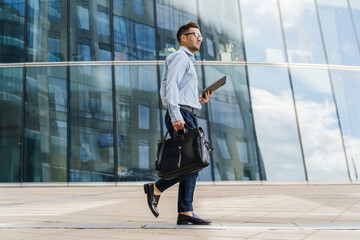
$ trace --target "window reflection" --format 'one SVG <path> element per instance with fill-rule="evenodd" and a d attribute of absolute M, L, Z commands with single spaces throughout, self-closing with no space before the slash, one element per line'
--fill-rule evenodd
<path fill-rule="evenodd" d="M 227 80 L 226 84 L 216 91 L 214 93 L 208 103 L 208 107 L 210 112 L 210 127 L 212 134 L 212 142 L 214 149 L 213 154 L 215 166 L 215 179 L 220 180 L 258 180 L 258 172 L 257 159 L 255 149 L 254 131 L 253 127 L 252 118 L 250 114 L 250 104 L 247 84 L 245 76 L 245 68 L 238 66 L 234 67 L 230 66 L 205 66 L 206 85 L 210 85 L 221 77 L 227 74 Z M 240 159 L 245 156 L 248 159 Z M 246 152 L 242 151 L 246 148 Z"/>
<path fill-rule="evenodd" d="M 348 6 L 347 0 L 317 0 L 317 4 L 325 43 L 329 64 L 348 65 L 360 65 L 360 61 L 359 50 L 350 16 L 350 12 Z"/>
<path fill-rule="evenodd" d="M 0 3 L 0 12 L 3 12 L 0 15 L 0 62 L 2 63 L 23 62 L 24 36 L 24 24 L 25 0 L 5 0 Z"/>
<path fill-rule="evenodd" d="M 260 66 L 248 66 L 253 112 L 258 144 L 265 170 L 267 180 L 288 180 L 292 181 L 297 180 L 305 180 L 305 173 L 299 138 L 296 120 L 293 98 L 289 80 L 287 68 L 280 67 Z"/>
<path fill-rule="evenodd" d="M 247 61 L 260 62 L 286 62 L 286 57 L 284 47 L 278 7 L 277 0 L 259 0 L 255 1 L 249 0 L 241 0 L 241 9 L 244 31 L 245 44 L 247 56 Z"/>
<path fill-rule="evenodd" d="M 358 92 L 360 88 L 360 71 L 332 70 L 331 72 L 335 96 L 339 114 L 340 122 L 342 130 L 350 173 L 351 179 L 359 181 L 360 177 L 360 129 L 359 125 L 360 113 L 359 108 L 360 100 Z"/>
<path fill-rule="evenodd" d="M 201 28 L 202 35 L 204 36 L 204 57 L 206 60 L 229 61 L 244 61 L 242 45 L 243 45 L 241 35 L 239 11 L 238 0 L 232 0 L 218 1 L 214 0 L 200 0 L 199 3 L 200 17 L 202 25 Z"/>
<path fill-rule="evenodd" d="M 111 66 L 85 66 L 91 68 L 92 75 L 86 75 L 82 69 L 85 67 L 80 66 L 78 67 L 71 67 L 70 75 L 71 89 L 71 115 L 70 119 L 71 141 L 72 145 L 71 150 L 70 181 L 114 181 L 114 167 L 113 144 L 113 122 L 112 99 Z"/>
<path fill-rule="evenodd" d="M 21 120 L 22 90 L 22 76 L 23 68 L 0 68 L 0 110 L 1 114 L 0 121 L 0 162 L 1 166 L 0 171 L 0 182 L 20 182 L 20 149 L 19 144 L 21 141 Z"/>
<path fill-rule="evenodd" d="M 156 66 L 147 66 L 115 66 L 116 102 L 116 114 L 119 116 L 117 124 L 118 148 L 118 173 L 119 181 L 151 181 L 157 179 L 157 174 L 154 169 L 155 155 L 157 151 L 157 145 L 161 138 L 161 133 L 158 124 L 160 120 L 159 97 L 157 85 L 157 77 Z"/>
<path fill-rule="evenodd" d="M 178 29 L 181 25 L 185 24 L 189 21 L 197 21 L 196 6 L 196 1 L 190 0 L 181 1 L 161 0 L 156 0 L 157 21 L 158 29 L 159 53 L 159 57 L 162 61 L 169 55 L 174 52 L 179 48 L 179 44 L 176 38 L 176 34 Z M 195 55 L 199 58 L 199 52 Z"/>
<path fill-rule="evenodd" d="M 78 0 L 74 1 L 70 1 L 70 8 L 77 12 L 70 20 L 70 32 L 72 33 L 70 37 L 71 57 L 71 61 L 104 61 L 111 60 L 110 16 L 110 0 L 96 0 L 92 1 L 82 0 Z M 91 70 L 87 70 L 85 71 L 91 72 Z"/>
<path fill-rule="evenodd" d="M 314 0 L 294 0 L 290 1 L 286 0 L 279 0 L 283 25 L 285 36 L 287 49 L 288 61 L 296 63 L 311 63 L 326 64 L 324 49 L 322 42 L 322 39 L 319 27 L 317 14 Z"/>
<path fill-rule="evenodd" d="M 61 9 L 66 8 L 67 0 L 62 0 L 42 1 L 36 0 L 34 1 L 29 1 L 28 14 L 29 15 L 27 23 L 27 35 L 28 39 L 27 46 L 27 61 L 34 62 L 40 62 L 65 61 L 67 53 L 67 13 L 62 14 Z"/>
<path fill-rule="evenodd" d="M 67 100 L 66 67 L 44 67 L 40 68 L 27 68 L 26 89 L 27 103 L 25 107 L 25 122 L 24 181 L 29 182 L 63 182 L 67 180 L 66 176 L 67 162 Z"/>
<path fill-rule="evenodd" d="M 113 19 L 114 23 L 114 60 L 153 60 L 156 58 L 154 18 L 153 13 L 153 1 L 145 1 L 125 0 L 114 4 L 114 15 Z M 136 11 L 136 16 L 131 12 Z"/>
<path fill-rule="evenodd" d="M 348 175 L 345 158 L 337 116 L 327 69 L 294 68 L 291 68 L 291 74 L 295 97 L 295 101 L 297 109 L 303 149 L 309 180 L 348 180 Z"/>

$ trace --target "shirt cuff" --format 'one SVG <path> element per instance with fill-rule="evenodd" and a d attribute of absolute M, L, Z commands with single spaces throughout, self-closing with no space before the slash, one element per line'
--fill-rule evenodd
<path fill-rule="evenodd" d="M 170 111 L 169 112 L 170 118 L 171 116 L 171 121 L 172 123 L 177 121 L 184 120 L 180 111 L 180 107 L 177 107 L 175 108 Z"/>

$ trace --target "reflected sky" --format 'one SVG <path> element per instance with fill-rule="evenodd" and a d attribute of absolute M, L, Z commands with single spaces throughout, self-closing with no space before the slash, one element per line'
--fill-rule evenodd
<path fill-rule="evenodd" d="M 354 180 L 359 180 L 360 176 L 360 128 L 359 124 L 360 120 L 360 113 L 359 109 L 360 103 L 359 91 L 360 87 L 360 72 L 358 71 L 335 70 L 331 70 L 332 79 L 334 87 L 334 92 L 337 104 L 345 145 L 348 163 L 349 165 L 351 178 Z"/>
<path fill-rule="evenodd" d="M 251 90 L 251 94 L 255 125 L 259 147 L 264 164 L 267 180 L 305 180 L 305 174 L 296 121 L 294 105 L 289 80 L 287 68 L 277 67 L 273 67 L 249 66 L 249 79 Z"/>
<path fill-rule="evenodd" d="M 251 0 L 241 0 L 241 11 L 244 30 L 244 34 L 246 51 L 247 61 L 262 62 L 285 62 L 286 60 L 282 33 L 278 8 L 277 0 L 259 0 L 255 1 Z"/>
<path fill-rule="evenodd" d="M 344 180 L 348 179 L 348 175 L 344 153 L 335 105 L 331 91 L 331 87 L 327 69 L 295 68 L 291 68 L 291 73 L 300 128 L 303 147 L 309 180 Z M 309 84 L 310 80 L 315 87 L 311 88 Z"/>
<path fill-rule="evenodd" d="M 359 49 L 357 44 L 353 26 L 351 21 L 349 8 L 346 0 L 316 0 L 317 3 L 322 29 L 329 64 L 348 65 L 360 65 Z"/>
<path fill-rule="evenodd" d="M 287 48 L 288 60 L 289 62 L 298 63 L 312 63 L 325 64 L 326 62 L 322 39 L 318 22 L 317 14 L 314 0 L 279 0 L 282 17 Z"/>

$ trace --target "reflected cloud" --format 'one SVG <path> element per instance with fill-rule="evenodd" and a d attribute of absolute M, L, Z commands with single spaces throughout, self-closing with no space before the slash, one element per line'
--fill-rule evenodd
<path fill-rule="evenodd" d="M 302 160 L 295 123 L 296 123 L 292 101 L 291 91 L 283 91 L 280 96 L 275 95 L 265 90 L 252 88 L 251 91 L 252 96 L 255 121 L 260 148 L 264 161 L 265 169 L 268 180 L 300 180 L 304 178 L 303 171 L 299 170 L 302 164 Z M 342 145 L 340 132 L 338 126 L 338 122 L 334 110 L 335 106 L 326 102 L 320 103 L 305 100 L 300 98 L 296 103 L 299 119 L 302 141 L 309 180 L 344 180 L 348 179 L 344 152 Z"/>

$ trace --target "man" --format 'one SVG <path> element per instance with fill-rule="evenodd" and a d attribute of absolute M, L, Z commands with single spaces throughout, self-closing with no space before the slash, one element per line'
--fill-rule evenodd
<path fill-rule="evenodd" d="M 206 93 L 204 98 L 198 95 L 198 82 L 194 64 L 195 60 L 194 53 L 199 50 L 203 39 L 200 32 L 198 24 L 192 21 L 186 24 L 181 26 L 177 33 L 177 38 L 180 44 L 180 49 L 166 58 L 164 71 L 162 79 L 160 93 L 163 105 L 167 108 L 165 119 L 165 123 L 172 137 L 175 131 L 183 130 L 185 122 L 190 128 L 198 128 L 198 123 L 196 116 L 201 107 L 201 103 L 207 103 L 212 92 Z M 178 203 L 178 211 L 177 224 L 210 224 L 211 220 L 202 219 L 194 213 L 192 204 L 198 171 L 170 180 L 159 179 L 156 183 L 149 183 L 144 185 L 144 190 L 147 195 L 147 199 L 149 207 L 154 216 L 158 217 L 159 213 L 157 207 L 161 195 L 166 189 L 179 182 Z"/>

